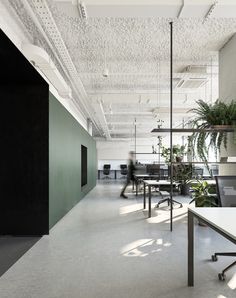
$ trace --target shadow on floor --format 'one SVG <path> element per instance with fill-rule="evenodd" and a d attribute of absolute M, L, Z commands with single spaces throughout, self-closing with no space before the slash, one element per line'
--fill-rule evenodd
<path fill-rule="evenodd" d="M 41 238 L 42 237 L 21 237 L 5 236 L 1 236 L 0 239 L 0 276 L 1 276 L 16 262 Z"/>

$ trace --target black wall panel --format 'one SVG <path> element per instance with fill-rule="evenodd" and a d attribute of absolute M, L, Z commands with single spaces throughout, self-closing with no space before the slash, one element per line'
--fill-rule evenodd
<path fill-rule="evenodd" d="M 1 101 L 0 118 L 0 138 L 1 142 L 0 149 L 0 234 L 23 235 L 37 235 L 48 234 L 49 230 L 49 203 L 48 168 L 49 164 L 48 159 L 49 102 L 48 103 L 49 92 L 47 83 L 41 78 L 37 72 L 5 35 L 0 30 L 0 60 L 1 64 L 0 87 L 0 97 Z"/>

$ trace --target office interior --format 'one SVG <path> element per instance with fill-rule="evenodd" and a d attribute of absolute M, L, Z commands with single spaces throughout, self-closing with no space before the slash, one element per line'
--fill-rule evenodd
<path fill-rule="evenodd" d="M 137 298 L 230 298 L 236 296 L 236 208 L 236 2 L 229 0 L 126 0 L 0 0 L 0 16 L 1 106 L 0 129 L 1 133 L 0 194 L 1 199 L 0 218 L 0 298 L 6 298 Z M 130 158 L 135 166 L 131 173 Z M 127 187 L 122 194 L 122 189 L 127 182 Z"/>

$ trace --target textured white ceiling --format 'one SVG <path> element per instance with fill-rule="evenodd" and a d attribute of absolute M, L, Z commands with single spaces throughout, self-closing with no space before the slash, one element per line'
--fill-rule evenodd
<path fill-rule="evenodd" d="M 85 1 L 89 9 L 94 5 L 114 5 L 120 4 L 133 5 L 163 5 L 175 18 L 99 17 L 89 17 L 87 21 L 81 19 L 76 6 L 72 5 L 72 1 L 38 0 L 10 0 L 11 4 L 18 12 L 18 17 L 21 18 L 33 40 L 45 48 L 51 56 L 56 53 L 58 60 L 64 62 L 60 46 L 62 41 L 69 54 L 85 90 L 87 104 L 91 109 L 91 113 L 100 130 L 96 130 L 96 135 L 103 131 L 108 136 L 124 137 L 126 132 L 129 137 L 132 130 L 130 125 L 136 117 L 139 128 L 139 132 L 143 135 L 147 134 L 156 123 L 155 115 L 164 120 L 168 127 L 169 116 L 167 112 L 169 101 L 169 50 L 169 20 L 174 21 L 174 86 L 182 78 L 206 78 L 206 83 L 202 88 L 194 89 L 187 89 L 175 88 L 174 105 L 176 109 L 183 106 L 187 109 L 193 106 L 195 99 L 203 98 L 208 100 L 217 96 L 217 79 L 218 51 L 236 31 L 236 18 L 217 18 L 211 17 L 203 22 L 203 18 L 214 1 L 185 1 L 186 5 L 183 9 L 182 16 L 190 16 L 195 14 L 195 18 L 176 18 L 181 8 L 182 1 L 117 1 L 111 1 L 91 0 Z M 49 49 L 39 37 L 39 31 L 36 24 L 32 27 L 29 17 L 25 12 L 26 8 L 22 3 L 27 1 L 30 5 L 52 44 Z M 184 73 L 183 69 L 189 65 L 207 65 L 207 73 Z M 186 113 L 175 110 L 174 119 L 174 125 L 179 125 L 183 118 L 189 117 Z M 221 1 L 222 11 L 229 11 L 229 5 L 235 6 L 232 1 Z M 40 14 L 40 4 L 43 12 L 49 10 L 51 18 L 47 19 Z M 102 76 L 105 65 L 105 61 L 110 74 L 107 79 Z M 219 16 L 219 6 L 215 6 L 214 11 Z M 154 108 L 163 108 L 153 114 Z M 58 31 L 54 33 L 55 25 Z M 80 101 L 79 95 L 76 100 Z M 232 15 L 234 10 L 230 9 Z"/>
<path fill-rule="evenodd" d="M 118 125 L 118 122 L 123 123 L 132 121 L 136 118 L 138 123 L 142 123 L 140 133 L 148 132 L 149 127 L 156 125 L 156 120 L 153 116 L 152 112 L 157 105 L 157 100 L 151 100 L 145 104 L 139 104 L 139 94 L 151 94 L 155 98 L 158 92 L 167 92 L 169 88 L 169 20 L 165 18 L 90 18 L 86 22 L 70 12 L 64 11 L 60 5 L 51 6 L 54 18 L 66 44 L 88 94 L 93 94 L 97 100 L 96 94 L 100 95 L 99 100 L 104 99 L 102 104 L 109 130 L 117 136 L 124 136 L 125 128 L 130 133 L 129 126 L 124 124 Z M 218 65 L 218 51 L 224 44 L 236 31 L 236 19 L 211 19 L 203 24 L 202 19 L 175 19 L 174 24 L 174 79 L 184 78 L 183 68 L 189 65 Z M 191 77 L 204 77 L 208 79 L 207 86 L 199 90 L 191 90 L 194 95 L 186 108 L 193 107 L 193 100 L 201 97 L 210 98 L 211 79 L 213 87 L 217 88 L 217 67 L 212 77 L 208 66 L 208 74 L 191 74 Z M 174 124 L 179 125 L 187 113 L 175 113 Z M 166 121 L 164 125 L 168 126 L 169 120 L 169 114 L 160 110 L 161 115 L 157 116 Z M 108 79 L 102 76 L 105 65 L 105 52 L 106 54 L 106 64 L 110 73 Z M 168 107 L 168 94 L 163 102 L 159 102 L 160 107 Z M 185 94 L 180 101 L 175 97 L 176 105 L 183 105 Z M 190 90 L 182 90 L 176 88 L 174 92 L 188 94 Z M 140 109 L 144 112 L 149 112 L 149 116 L 140 114 Z M 132 111 L 132 114 L 127 114 L 126 111 Z M 207 88 L 208 95 L 204 94 Z M 217 96 L 217 90 L 213 93 Z M 131 98 L 133 93 L 135 100 Z"/>

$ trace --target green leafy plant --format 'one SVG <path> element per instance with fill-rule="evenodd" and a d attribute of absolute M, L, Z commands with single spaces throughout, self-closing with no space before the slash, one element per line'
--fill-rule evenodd
<path fill-rule="evenodd" d="M 212 195 L 212 185 L 210 185 L 206 182 L 208 181 L 200 180 L 196 181 L 198 182 L 194 182 L 192 183 L 193 197 L 195 199 L 195 203 L 196 207 L 216 207 L 217 205 L 215 201 L 215 196 Z"/>
<path fill-rule="evenodd" d="M 197 115 L 192 122 L 193 128 L 199 129 L 203 131 L 193 133 L 190 139 L 195 150 L 199 158 L 207 164 L 207 161 L 210 149 L 214 150 L 216 157 L 219 152 L 222 145 L 227 150 L 227 138 L 228 136 L 227 131 L 219 130 L 220 127 L 224 129 L 229 126 L 233 126 L 236 120 L 236 101 L 232 101 L 228 104 L 218 100 L 213 104 L 206 103 L 202 100 L 198 100 L 196 108 L 189 110 Z M 213 129 L 209 131 L 206 129 Z M 214 128 L 216 129 L 214 132 Z"/>
<path fill-rule="evenodd" d="M 188 195 L 189 193 L 189 187 L 192 180 L 192 165 L 190 164 L 183 164 L 179 163 L 181 164 L 174 165 L 173 170 L 173 180 L 178 183 L 180 183 L 180 191 L 182 195 Z"/>
<path fill-rule="evenodd" d="M 183 158 L 186 153 L 186 145 L 173 145 L 173 161 L 179 161 Z M 170 163 L 170 156 L 171 148 L 163 146 L 161 148 L 161 155 L 165 160 L 165 161 L 167 164 Z"/>

